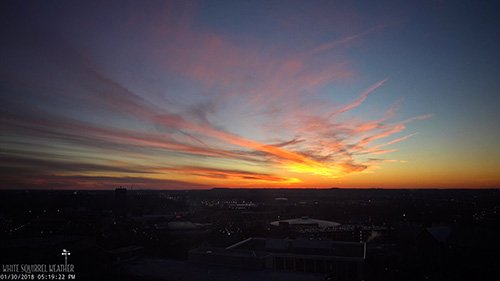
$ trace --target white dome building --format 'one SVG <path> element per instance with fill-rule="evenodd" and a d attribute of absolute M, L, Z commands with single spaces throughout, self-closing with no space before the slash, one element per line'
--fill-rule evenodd
<path fill-rule="evenodd" d="M 310 228 L 322 228 L 335 227 L 341 225 L 340 223 L 336 222 L 329 221 L 309 218 L 310 217 L 304 216 L 300 218 L 299 218 L 284 220 L 274 221 L 270 223 L 270 224 L 274 226 L 287 225 L 291 227 Z"/>

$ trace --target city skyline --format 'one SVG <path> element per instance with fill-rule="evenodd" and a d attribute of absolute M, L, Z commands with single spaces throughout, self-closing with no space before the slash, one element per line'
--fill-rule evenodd
<path fill-rule="evenodd" d="M 6 2 L 2 4 L 0 87 L 1 91 L 0 142 L 1 189 L 113 189 L 119 186 L 150 189 L 196 189 L 217 187 L 280 188 L 338 187 L 385 188 L 498 188 L 500 184 L 500 133 L 497 126 L 500 87 L 498 54 L 500 39 L 497 3 L 430 1 L 415 3 L 387 2 L 381 5 L 367 1 L 340 3 L 297 1 L 259 1 L 155 2 L 124 1 L 116 2 Z"/>

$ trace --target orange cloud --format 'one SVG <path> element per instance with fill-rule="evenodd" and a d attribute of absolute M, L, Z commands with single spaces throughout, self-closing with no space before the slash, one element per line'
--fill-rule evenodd
<path fill-rule="evenodd" d="M 233 170 L 216 168 L 200 167 L 184 166 L 179 167 L 171 168 L 162 168 L 155 170 L 158 172 L 166 172 L 170 173 L 173 172 L 188 175 L 211 179 L 220 180 L 227 180 L 233 184 L 241 181 L 246 182 L 256 182 L 254 181 L 262 182 L 285 183 L 295 183 L 301 181 L 296 178 L 288 178 L 269 174 L 265 173 L 261 173 L 239 170 Z"/>
<path fill-rule="evenodd" d="M 339 178 L 347 174 L 363 172 L 379 162 L 366 160 L 367 155 L 378 155 L 395 151 L 385 147 L 407 139 L 410 135 L 380 144 L 373 143 L 403 131 L 409 121 L 429 118 L 421 115 L 404 121 L 386 124 L 394 117 L 397 107 L 393 106 L 380 118 L 366 121 L 361 118 L 344 120 L 343 115 L 361 106 L 374 91 L 382 87 L 387 78 L 377 82 L 366 89 L 352 102 L 339 106 L 319 95 L 319 90 L 341 78 L 353 76 L 349 64 L 341 60 L 321 60 L 322 55 L 337 47 L 357 40 L 363 33 L 344 37 L 304 51 L 293 52 L 259 48 L 258 42 L 251 46 L 239 46 L 219 33 L 200 34 L 190 28 L 188 18 L 181 26 L 165 27 L 155 33 L 160 43 L 151 54 L 153 60 L 158 62 L 166 77 L 176 76 L 188 79 L 190 85 L 202 94 L 187 94 L 178 105 L 175 101 L 157 102 L 147 99 L 104 74 L 90 61 L 76 56 L 74 66 L 80 68 L 85 94 L 61 94 L 67 101 L 80 103 L 93 110 L 97 108 L 109 114 L 118 116 L 117 120 L 132 121 L 124 125 L 99 125 L 45 112 L 30 112 L 35 118 L 3 115 L 0 127 L 12 133 L 47 139 L 70 146 L 119 151 L 124 159 L 122 173 L 131 168 L 146 174 L 139 162 L 137 155 L 142 156 L 141 161 L 154 163 L 146 167 L 166 178 L 169 173 L 220 181 L 225 180 L 246 184 L 252 181 L 280 184 L 298 183 L 309 176 L 330 179 Z M 173 155 L 182 154 L 185 159 L 198 161 L 215 160 L 213 166 L 237 163 L 234 170 L 176 165 L 157 155 L 159 151 Z M 279 175 L 252 172 L 244 170 L 246 163 L 284 173 Z M 94 168 L 101 166 L 75 165 L 85 177 L 96 176 Z M 245 130 L 235 131 L 235 127 L 240 125 L 251 129 L 253 133 L 246 134 Z M 237 111 L 222 118 L 218 114 L 225 109 Z M 168 33 L 173 40 L 160 40 L 163 33 Z M 68 173 L 60 172 L 59 176 L 74 176 L 68 167 Z M 175 167 L 169 169 L 163 168 L 165 162 Z M 56 94 L 47 92 L 48 97 L 55 98 Z M 121 171 L 106 171 L 115 174 Z"/>

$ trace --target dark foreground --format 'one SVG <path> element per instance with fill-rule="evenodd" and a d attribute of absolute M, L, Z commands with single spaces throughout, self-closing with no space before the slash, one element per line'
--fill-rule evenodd
<path fill-rule="evenodd" d="M 340 189 L 318 190 L 238 190 L 218 189 L 202 191 L 151 191 L 122 189 L 114 191 L 0 191 L 0 279 L 53 280 L 204 280 L 500 280 L 500 190 L 354 190 Z"/>

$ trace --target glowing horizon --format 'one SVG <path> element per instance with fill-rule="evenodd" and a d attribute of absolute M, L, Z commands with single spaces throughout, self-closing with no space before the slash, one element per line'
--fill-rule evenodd
<path fill-rule="evenodd" d="M 13 4 L 4 12 L 7 24 L 2 30 L 2 38 L 10 38 L 0 49 L 3 63 L 0 70 L 3 111 L 0 115 L 0 165 L 2 169 L 1 189 L 49 188 L 58 189 L 110 189 L 122 186 L 151 189 L 191 189 L 219 187 L 254 188 L 344 187 L 407 188 L 483 188 L 500 187 L 499 133 L 495 120 L 498 96 L 488 103 L 481 101 L 500 88 L 493 71 L 482 71 L 479 81 L 466 79 L 461 68 L 453 69 L 464 47 L 447 51 L 434 44 L 448 30 L 437 29 L 437 23 L 421 26 L 428 10 L 400 5 L 394 15 L 372 10 L 367 3 L 362 7 L 318 5 L 292 1 L 288 4 L 188 2 L 102 4 L 80 2 L 73 5 L 47 3 Z M 458 24 L 461 11 L 447 8 L 445 20 Z M 484 40 L 479 37 L 450 34 L 449 45 L 458 40 Z M 433 40 L 426 41 L 421 29 L 430 33 Z M 422 48 L 434 48 L 432 54 L 422 54 Z M 401 14 L 411 15 L 411 20 L 400 21 Z M 484 60 L 469 59 L 475 63 L 485 64 Z M 462 108 L 468 110 L 469 116 L 462 116 Z M 499 66 L 493 62 L 483 69 Z M 436 21 L 443 15 L 436 11 Z"/>

